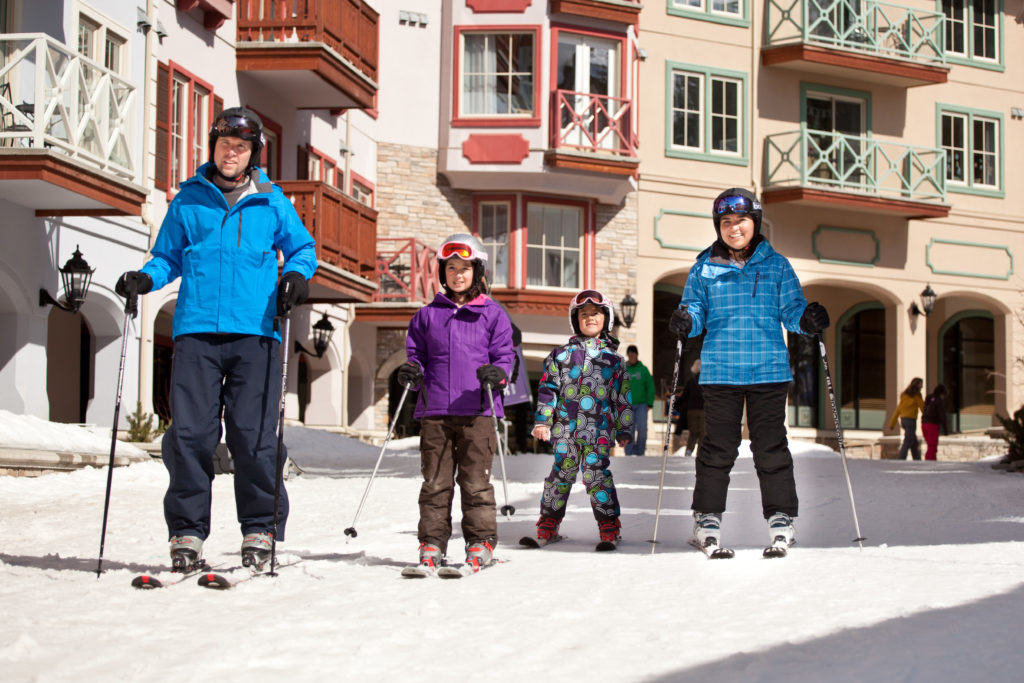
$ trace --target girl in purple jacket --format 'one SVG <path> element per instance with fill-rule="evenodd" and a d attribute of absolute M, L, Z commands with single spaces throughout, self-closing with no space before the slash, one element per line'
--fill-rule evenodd
<path fill-rule="evenodd" d="M 472 235 L 461 233 L 448 237 L 438 250 L 439 274 L 443 289 L 431 303 L 417 311 L 409 325 L 406 347 L 408 360 L 397 372 L 400 384 L 414 387 L 422 382 L 414 416 L 421 421 L 421 468 L 423 480 L 419 496 L 420 516 L 418 530 L 420 565 L 432 571 L 443 564 L 452 528 L 451 510 L 456 482 L 460 488 L 463 537 L 466 543 L 466 563 L 474 569 L 491 564 L 498 539 L 494 490 L 490 482 L 492 463 L 497 444 L 487 391 L 493 391 L 494 409 L 503 418 L 501 391 L 507 385 L 514 358 L 510 319 L 500 305 L 488 297 L 484 274 L 487 255 L 481 243 Z"/>

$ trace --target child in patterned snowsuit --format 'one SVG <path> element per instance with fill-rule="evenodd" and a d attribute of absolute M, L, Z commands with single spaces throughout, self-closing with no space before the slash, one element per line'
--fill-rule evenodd
<path fill-rule="evenodd" d="M 565 514 L 569 493 L 578 473 L 582 468 L 584 485 L 589 496 L 603 546 L 611 550 L 619 537 L 619 504 L 609 465 L 610 450 L 614 439 L 622 446 L 629 442 L 632 419 L 628 375 L 623 360 L 616 352 L 618 342 L 608 334 L 614 318 L 613 306 L 601 293 L 594 290 L 584 290 L 575 296 L 570 307 L 570 321 L 574 334 L 566 345 L 554 349 L 544 362 L 544 372 L 539 384 L 534 438 L 552 441 L 555 459 L 554 466 L 544 482 L 540 518 L 537 524 L 537 538 L 541 545 L 557 538 L 558 527 Z"/>

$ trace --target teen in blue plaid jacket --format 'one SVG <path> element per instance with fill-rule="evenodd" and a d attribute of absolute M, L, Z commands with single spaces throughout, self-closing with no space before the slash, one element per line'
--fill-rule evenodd
<path fill-rule="evenodd" d="M 773 542 L 781 533 L 787 546 L 793 541 L 792 518 L 799 512 L 791 455 L 787 442 L 785 405 L 792 376 L 782 330 L 815 335 L 830 324 L 826 310 L 818 303 L 808 304 L 792 266 L 760 233 L 762 213 L 761 204 L 753 194 L 739 187 L 722 192 L 713 204 L 713 219 L 718 237 L 714 243 L 700 254 L 689 274 L 680 306 L 672 315 L 669 329 L 680 338 L 707 334 L 702 348 L 700 381 L 705 403 L 706 433 L 698 455 L 693 500 L 695 544 L 706 547 L 709 538 L 718 546 L 721 516 L 725 509 L 730 472 L 738 455 L 745 406 L 755 466 L 760 482 L 763 511 Z"/>

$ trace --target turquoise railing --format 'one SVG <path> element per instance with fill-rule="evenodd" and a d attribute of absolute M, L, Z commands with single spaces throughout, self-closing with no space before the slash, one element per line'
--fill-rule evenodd
<path fill-rule="evenodd" d="M 945 64 L 944 37 L 944 15 L 938 12 L 868 0 L 767 0 L 767 14 L 765 28 L 765 47 L 772 47 L 789 43 L 810 43 L 874 54 L 880 56 L 939 64 Z"/>
<path fill-rule="evenodd" d="M 813 187 L 909 201 L 946 202 L 945 173 L 945 151 L 939 148 L 915 147 L 895 142 L 881 141 L 869 136 L 857 136 L 831 132 L 802 129 L 766 136 L 764 154 L 765 188 L 794 187 Z"/>

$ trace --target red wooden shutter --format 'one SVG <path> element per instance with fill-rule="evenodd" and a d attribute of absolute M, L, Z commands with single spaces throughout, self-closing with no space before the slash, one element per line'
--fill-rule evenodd
<path fill-rule="evenodd" d="M 156 188 L 165 191 L 169 190 L 170 158 L 171 98 L 171 79 L 169 66 L 158 62 L 157 92 L 156 103 L 157 107 L 156 134 L 155 149 L 154 184 Z"/>

